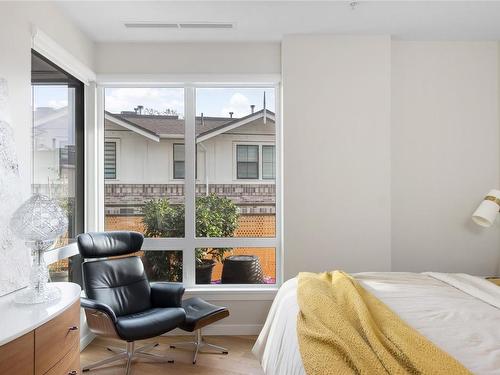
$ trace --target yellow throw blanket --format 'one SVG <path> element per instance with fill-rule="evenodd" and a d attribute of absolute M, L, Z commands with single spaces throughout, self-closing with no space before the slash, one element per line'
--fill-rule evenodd
<path fill-rule="evenodd" d="M 307 375 L 380 374 L 405 374 L 454 375 L 471 374 L 460 363 L 433 344 L 404 322 L 384 304 L 364 289 L 355 279 L 341 271 L 335 271 L 321 274 L 299 273 L 297 297 L 300 309 L 297 325 L 300 352 Z"/>

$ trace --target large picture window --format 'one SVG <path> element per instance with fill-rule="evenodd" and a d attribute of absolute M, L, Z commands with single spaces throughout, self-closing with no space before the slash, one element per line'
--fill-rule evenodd
<path fill-rule="evenodd" d="M 182 282 L 188 287 L 199 284 L 217 286 L 257 284 L 273 287 L 279 281 L 279 259 L 280 245 L 278 208 L 279 184 L 278 173 L 279 161 L 276 157 L 277 136 L 275 87 L 222 87 L 195 87 L 191 85 L 184 87 L 115 87 L 104 88 L 104 164 L 105 182 L 104 209 L 106 230 L 135 230 L 144 233 L 146 238 L 141 254 L 147 267 L 157 280 Z M 106 144 L 115 140 L 120 144 L 118 180 L 112 178 L 116 173 L 116 150 Z"/>
<path fill-rule="evenodd" d="M 32 51 L 32 72 L 31 76 L 32 90 L 33 134 L 33 164 L 32 193 L 46 195 L 57 200 L 68 216 L 68 232 L 58 240 L 54 247 L 62 247 L 74 241 L 75 237 L 84 230 L 84 90 L 83 83 L 37 53 Z M 50 271 L 52 280 L 72 280 L 78 282 L 80 269 L 79 255 L 51 264 Z"/>

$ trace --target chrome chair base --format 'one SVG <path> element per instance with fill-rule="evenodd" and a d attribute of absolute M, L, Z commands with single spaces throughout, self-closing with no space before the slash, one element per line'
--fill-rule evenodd
<path fill-rule="evenodd" d="M 174 361 L 162 356 L 155 354 L 147 352 L 160 344 L 156 343 L 148 344 L 139 348 L 135 349 L 135 342 L 127 342 L 126 349 L 115 347 L 107 347 L 107 350 L 117 354 L 99 361 L 88 365 L 83 367 L 82 371 L 86 372 L 98 367 L 121 360 L 126 360 L 126 367 L 125 374 L 130 375 L 131 371 L 131 366 L 133 358 L 144 358 L 157 361 L 162 362 L 174 363 Z"/>
<path fill-rule="evenodd" d="M 209 343 L 205 341 L 203 337 L 200 329 L 195 331 L 195 337 L 196 341 L 191 341 L 172 343 L 170 346 L 171 349 L 175 349 L 178 346 L 185 346 L 189 345 L 194 346 L 195 349 L 193 359 L 193 364 L 196 364 L 198 354 L 209 353 L 214 353 L 212 352 L 202 352 L 201 349 L 207 347 L 215 350 L 221 354 L 228 354 L 228 349 L 215 345 Z"/>

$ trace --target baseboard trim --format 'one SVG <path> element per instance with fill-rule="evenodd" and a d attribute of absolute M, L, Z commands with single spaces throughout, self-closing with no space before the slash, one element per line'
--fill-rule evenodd
<path fill-rule="evenodd" d="M 80 351 L 82 351 L 93 341 L 96 336 L 94 334 L 89 331 L 88 331 L 86 335 L 82 336 L 80 339 Z"/>
<path fill-rule="evenodd" d="M 262 324 L 214 324 L 203 328 L 203 335 L 225 336 L 256 335 L 259 334 L 263 326 Z M 82 351 L 93 341 L 96 336 L 93 333 L 89 332 L 80 338 L 80 351 Z M 175 329 L 163 335 L 164 336 L 183 336 L 192 335 L 192 333 L 184 331 L 180 329 Z"/>
<path fill-rule="evenodd" d="M 213 324 L 203 328 L 203 334 L 206 335 L 227 336 L 250 335 L 258 335 L 262 329 L 263 325 L 261 324 Z M 192 335 L 192 333 L 184 331 L 179 329 L 175 329 L 165 334 L 165 336 L 175 336 Z"/>

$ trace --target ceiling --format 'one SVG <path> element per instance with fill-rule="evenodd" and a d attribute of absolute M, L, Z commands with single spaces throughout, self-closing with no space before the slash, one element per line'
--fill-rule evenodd
<path fill-rule="evenodd" d="M 395 39 L 418 40 L 500 40 L 500 1 L 359 1 L 352 7 L 350 1 L 330 1 L 142 1 L 59 1 L 58 5 L 84 32 L 97 42 L 154 41 L 280 41 L 285 34 L 301 33 L 378 34 L 391 34 Z M 234 29 L 128 29 L 123 24 L 135 22 L 177 23 L 188 22 L 222 22 L 235 24 Z"/>

